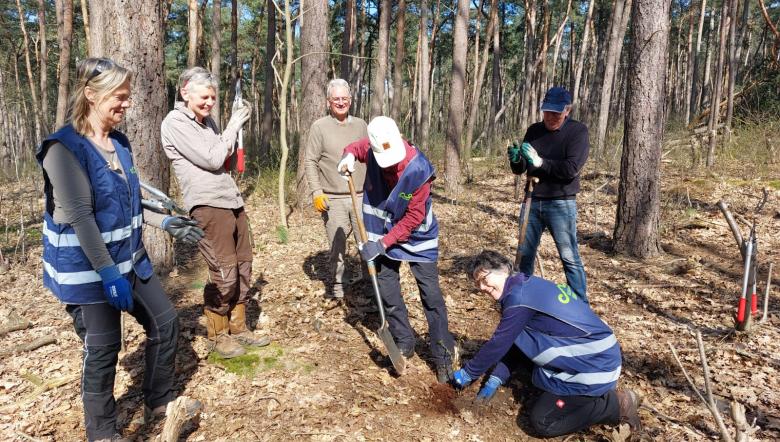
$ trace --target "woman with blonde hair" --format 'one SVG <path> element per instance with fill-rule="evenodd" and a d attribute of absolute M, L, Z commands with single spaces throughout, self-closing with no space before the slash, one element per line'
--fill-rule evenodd
<path fill-rule="evenodd" d="M 130 143 L 125 135 L 114 129 L 122 120 L 131 103 L 131 72 L 107 58 L 88 58 L 78 64 L 68 123 L 46 139 L 37 150 L 36 157 L 43 169 L 45 202 L 43 237 L 43 283 L 65 306 L 84 345 L 81 387 L 88 441 L 121 439 L 117 426 L 117 408 L 113 390 L 121 338 L 120 323 L 121 311 L 127 311 L 143 326 L 147 336 L 145 347 L 145 375 L 142 387 L 147 418 L 164 413 L 167 404 L 173 399 L 174 368 L 178 330 L 177 314 L 155 274 L 142 242 L 142 222 L 164 228 L 176 238 L 186 242 L 198 242 L 203 232 L 188 219 L 157 214 L 142 210 L 139 179 L 133 160 Z"/>

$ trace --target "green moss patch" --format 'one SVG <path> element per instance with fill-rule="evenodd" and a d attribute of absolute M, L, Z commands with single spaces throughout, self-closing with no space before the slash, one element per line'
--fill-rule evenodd
<path fill-rule="evenodd" d="M 283 362 L 285 366 L 291 365 L 295 367 L 303 366 L 305 370 L 305 365 L 296 364 L 294 361 L 286 361 L 284 357 L 285 353 L 282 347 L 272 344 L 268 346 L 259 348 L 253 347 L 244 347 L 248 352 L 244 355 L 229 359 L 222 358 L 215 352 L 210 353 L 207 360 L 210 363 L 221 366 L 225 371 L 249 378 L 253 378 L 256 374 L 282 366 Z"/>

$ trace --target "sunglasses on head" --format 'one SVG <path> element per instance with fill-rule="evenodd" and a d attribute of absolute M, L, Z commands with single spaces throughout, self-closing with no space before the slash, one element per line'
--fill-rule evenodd
<path fill-rule="evenodd" d="M 114 66 L 113 62 L 110 60 L 105 58 L 101 58 L 87 79 L 87 83 L 99 75 L 110 69 Z"/>

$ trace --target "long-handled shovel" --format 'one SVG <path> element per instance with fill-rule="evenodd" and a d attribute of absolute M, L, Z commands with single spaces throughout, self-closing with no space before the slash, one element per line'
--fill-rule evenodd
<path fill-rule="evenodd" d="M 522 220 L 518 238 L 518 245 L 515 258 L 514 267 L 516 272 L 519 268 L 520 262 L 522 258 L 522 246 L 524 242 L 526 234 L 531 205 L 532 196 L 534 185 L 539 182 L 539 178 L 529 176 L 526 181 L 525 198 L 522 207 Z"/>
<path fill-rule="evenodd" d="M 380 317 L 380 327 L 375 331 L 387 350 L 391 361 L 394 368 L 399 375 L 402 375 L 405 369 L 406 362 L 395 342 L 389 330 L 386 320 L 378 283 L 376 269 L 374 261 L 370 259 L 367 263 L 368 272 L 371 278 L 373 288 Z M 368 240 L 366 231 L 359 208 L 357 196 L 352 177 L 348 175 L 348 182 L 354 213 L 358 226 L 361 244 L 365 244 Z"/>

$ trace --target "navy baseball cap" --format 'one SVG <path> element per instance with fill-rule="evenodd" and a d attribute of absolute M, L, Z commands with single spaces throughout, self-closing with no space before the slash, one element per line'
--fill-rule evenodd
<path fill-rule="evenodd" d="M 568 90 L 562 87 L 552 87 L 547 92 L 544 97 L 541 107 L 541 111 L 547 111 L 561 113 L 564 111 L 566 106 L 572 104 L 572 97 Z"/>

